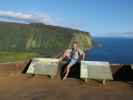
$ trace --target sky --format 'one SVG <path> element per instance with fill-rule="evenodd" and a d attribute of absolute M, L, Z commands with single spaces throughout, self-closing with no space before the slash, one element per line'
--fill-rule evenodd
<path fill-rule="evenodd" d="M 26 23 L 35 22 L 39 22 L 47 24 L 68 27 L 76 29 L 78 29 L 89 32 L 93 35 L 96 36 L 130 36 L 128 37 L 132 36 L 133 38 L 133 0 L 0 0 L 0 21 L 12 21 Z"/>

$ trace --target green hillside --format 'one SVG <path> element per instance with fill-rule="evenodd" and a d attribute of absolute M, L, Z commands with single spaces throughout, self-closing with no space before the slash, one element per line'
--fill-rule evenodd
<path fill-rule="evenodd" d="M 45 57 L 56 57 L 62 53 L 67 48 L 71 46 L 72 41 L 76 40 L 80 42 L 81 47 L 84 49 L 92 46 L 92 38 L 91 38 L 89 33 L 87 32 L 83 32 L 78 30 L 74 30 L 69 28 L 57 27 L 58 26 L 45 25 L 40 23 L 22 24 L 6 22 L 0 22 L 0 52 L 4 52 L 4 53 L 6 57 L 6 52 L 13 54 L 12 56 L 16 54 L 13 53 L 18 53 L 20 54 L 22 52 L 27 54 L 27 52 L 29 53 L 33 53 L 34 56 L 37 55 Z M 4 57 L 2 53 L 0 53 L 0 56 Z M 1 57 L 0 59 L 2 59 Z M 31 58 L 31 55 L 30 56 Z"/>

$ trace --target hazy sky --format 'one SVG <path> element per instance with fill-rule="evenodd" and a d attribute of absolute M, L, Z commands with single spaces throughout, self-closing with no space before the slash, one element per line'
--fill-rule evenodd
<path fill-rule="evenodd" d="M 17 21 L 15 20 L 22 22 L 40 22 L 48 24 L 59 25 L 69 27 L 76 28 L 90 32 L 94 35 L 103 35 L 110 34 L 113 32 L 121 32 L 119 33 L 128 32 L 133 32 L 133 0 L 0 0 L 0 20 Z"/>

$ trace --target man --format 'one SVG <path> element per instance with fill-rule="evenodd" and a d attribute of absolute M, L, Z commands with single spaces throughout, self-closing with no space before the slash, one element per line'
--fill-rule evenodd
<path fill-rule="evenodd" d="M 74 43 L 73 41 L 72 49 L 67 49 L 64 53 L 63 57 L 61 57 L 59 61 L 62 61 L 64 59 L 68 61 L 68 65 L 66 67 L 66 71 L 65 75 L 63 79 L 64 80 L 67 78 L 71 67 L 78 62 L 82 60 L 84 60 L 85 56 L 85 53 L 80 49 L 79 44 L 76 40 Z"/>

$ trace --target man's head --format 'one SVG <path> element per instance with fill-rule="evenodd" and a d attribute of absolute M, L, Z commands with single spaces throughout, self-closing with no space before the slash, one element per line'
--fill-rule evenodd
<path fill-rule="evenodd" d="M 79 48 L 79 43 L 76 41 L 74 41 L 72 47 L 75 49 Z"/>

